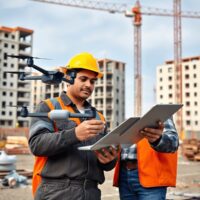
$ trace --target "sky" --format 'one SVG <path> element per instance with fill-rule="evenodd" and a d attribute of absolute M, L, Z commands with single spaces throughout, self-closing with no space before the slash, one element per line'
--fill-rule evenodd
<path fill-rule="evenodd" d="M 52 69 L 56 66 L 64 66 L 73 55 L 85 51 L 92 53 L 96 58 L 107 58 L 121 61 L 126 63 L 126 73 L 125 77 L 126 91 L 126 111 L 126 117 L 133 116 L 134 106 L 134 40 L 132 18 L 125 17 L 124 14 L 111 14 L 104 11 L 93 10 L 68 7 L 26 0 L 0 0 L 0 26 L 16 27 L 19 26 L 34 30 L 33 43 L 33 56 L 48 58 L 52 60 L 36 60 L 35 64 L 46 68 L 47 69 Z M 173 21 L 173 17 L 147 16 L 142 16 L 142 113 L 146 112 L 152 106 L 156 103 L 154 90 L 156 83 L 156 67 L 163 64 L 167 60 L 171 60 L 174 58 Z M 200 56 L 200 18 L 198 19 L 182 19 L 182 57 Z M 173 0 L 140 0 L 142 8 L 149 7 L 159 8 L 173 10 Z M 200 14 L 200 5 L 199 0 L 182 0 L 182 11 L 198 11 Z M 114 3 L 125 4 L 130 5 L 130 8 L 134 6 L 136 0 L 105 0 L 103 1 Z"/>

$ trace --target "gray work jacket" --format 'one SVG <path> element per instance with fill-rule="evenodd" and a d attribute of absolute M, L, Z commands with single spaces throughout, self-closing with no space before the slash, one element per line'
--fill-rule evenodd
<path fill-rule="evenodd" d="M 31 152 L 36 156 L 41 156 L 48 157 L 47 161 L 41 172 L 41 177 L 55 179 L 61 178 L 78 179 L 88 179 L 96 181 L 101 184 L 103 183 L 105 179 L 103 171 L 108 171 L 114 168 L 116 161 L 116 159 L 107 164 L 103 164 L 99 162 L 94 152 L 92 151 L 81 151 L 77 149 L 77 147 L 87 145 L 91 145 L 105 135 L 106 131 L 91 139 L 83 142 L 79 141 L 76 137 L 75 132 L 75 128 L 77 125 L 74 121 L 68 120 L 62 120 L 56 121 L 56 125 L 58 130 L 55 134 L 53 123 L 50 119 L 46 118 L 33 118 L 30 129 L 30 133 L 29 144 Z M 75 112 L 79 112 L 76 107 L 64 91 L 60 97 L 65 105 L 70 105 Z M 36 112 L 49 112 L 50 110 L 45 102 L 41 102 L 37 108 Z M 85 106 L 89 108 L 91 105 L 86 101 Z"/>

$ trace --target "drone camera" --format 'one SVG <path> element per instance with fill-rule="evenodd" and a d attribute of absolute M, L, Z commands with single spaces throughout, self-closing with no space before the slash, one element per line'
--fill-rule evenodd
<path fill-rule="evenodd" d="M 31 67 L 34 65 L 33 59 L 34 58 L 31 57 L 27 58 L 27 64 L 30 68 Z"/>
<path fill-rule="evenodd" d="M 27 107 L 23 106 L 20 112 L 20 116 L 23 117 L 27 117 L 28 115 L 28 111 Z"/>

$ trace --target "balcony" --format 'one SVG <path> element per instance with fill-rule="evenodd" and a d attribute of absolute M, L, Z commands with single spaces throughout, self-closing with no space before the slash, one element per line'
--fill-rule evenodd
<path fill-rule="evenodd" d="M 30 47 L 31 45 L 31 41 L 23 40 L 21 41 L 20 42 L 19 47 L 20 49 L 24 49 Z"/>
<path fill-rule="evenodd" d="M 112 92 L 107 92 L 106 95 L 108 97 L 112 97 Z"/>
<path fill-rule="evenodd" d="M 29 36 L 28 38 L 24 37 L 20 37 L 20 46 L 22 46 L 26 47 L 31 46 L 31 39 Z"/>
<path fill-rule="evenodd" d="M 107 83 L 107 85 L 112 85 L 112 81 L 110 80 L 108 80 Z"/>
<path fill-rule="evenodd" d="M 112 110 L 112 105 L 111 104 L 107 104 L 106 107 L 107 110 Z"/>
<path fill-rule="evenodd" d="M 22 91 L 22 92 L 29 92 L 31 88 L 31 85 L 26 83 L 24 83 L 23 81 L 20 81 L 20 84 L 18 80 L 18 91 Z M 23 83 L 22 82 L 23 82 Z"/>
<path fill-rule="evenodd" d="M 103 110 L 103 106 L 101 105 L 96 105 L 96 107 L 95 105 L 96 109 L 100 111 Z"/>
<path fill-rule="evenodd" d="M 95 98 L 103 98 L 103 93 L 95 93 Z"/>
<path fill-rule="evenodd" d="M 31 55 L 31 51 L 21 50 L 19 50 L 19 55 L 23 55 L 30 56 Z"/>

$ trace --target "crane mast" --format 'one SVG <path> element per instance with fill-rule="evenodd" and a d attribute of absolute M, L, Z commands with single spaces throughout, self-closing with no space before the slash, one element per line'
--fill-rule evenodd
<path fill-rule="evenodd" d="M 141 23 L 142 19 L 141 14 L 141 8 L 140 3 L 141 2 L 137 1 L 134 8 L 132 9 L 132 13 L 134 13 L 134 19 L 133 23 L 134 27 L 134 116 L 141 116 L 142 106 L 142 86 L 141 67 L 141 44 Z"/>
<path fill-rule="evenodd" d="M 182 41 L 181 14 L 181 0 L 174 0 L 174 73 L 175 71 L 174 76 L 175 101 L 176 102 L 181 104 L 182 102 Z M 183 126 L 182 113 L 182 109 L 177 112 L 177 128 L 179 129 L 178 132 L 182 132 Z"/>
<path fill-rule="evenodd" d="M 141 7 L 139 0 L 137 0 L 135 6 L 133 7 L 130 5 L 123 3 L 110 3 L 101 1 L 79 0 L 32 0 L 35 1 L 45 3 L 55 4 L 64 6 L 82 8 L 102 11 L 106 11 L 110 13 L 121 13 L 128 17 L 132 17 L 133 21 L 134 29 L 134 103 L 134 112 L 135 116 L 140 116 L 142 109 L 142 89 L 141 66 L 141 27 L 142 15 L 157 16 L 167 16 L 174 17 L 174 49 L 175 83 L 175 101 L 178 103 L 182 103 L 182 66 L 181 68 L 182 56 L 181 19 L 182 17 L 187 18 L 200 18 L 200 12 L 185 11 L 181 11 L 181 0 L 173 0 L 174 4 L 173 5 L 173 10 L 164 9 L 148 7 Z M 178 124 L 181 130 L 183 129 L 182 120 L 182 115 L 181 110 L 178 115 Z"/>

